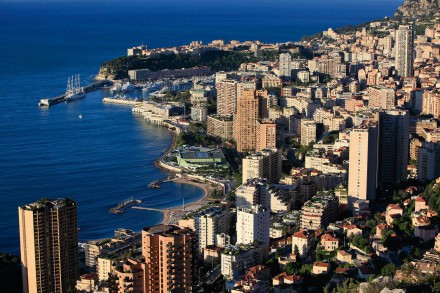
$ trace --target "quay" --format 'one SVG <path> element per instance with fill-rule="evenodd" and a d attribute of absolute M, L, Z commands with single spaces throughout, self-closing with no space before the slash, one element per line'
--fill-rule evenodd
<path fill-rule="evenodd" d="M 149 184 L 149 188 L 153 188 L 152 189 L 156 188 L 160 188 L 160 184 L 173 181 L 177 179 L 179 177 L 175 176 L 170 176 L 165 179 L 160 180 L 156 180 Z"/>
<path fill-rule="evenodd" d="M 117 104 L 134 106 L 138 106 L 142 104 L 142 101 L 128 100 L 119 99 L 108 97 L 104 97 L 102 100 L 103 103 L 110 103 Z"/>
<path fill-rule="evenodd" d="M 132 197 L 121 202 L 116 206 L 110 209 L 111 214 L 112 213 L 119 214 L 123 213 L 125 209 L 135 204 L 139 204 L 142 203 L 142 200 L 137 200 Z"/>
<path fill-rule="evenodd" d="M 133 209 L 143 210 L 152 211 L 161 212 L 163 213 L 167 211 L 163 209 L 151 208 L 140 206 L 132 206 Z"/>
<path fill-rule="evenodd" d="M 66 98 L 66 94 L 64 94 L 59 96 L 52 98 L 41 99 L 39 103 L 38 102 L 38 106 L 43 107 L 49 107 L 56 104 L 66 101 L 65 96 Z M 96 90 L 110 85 L 114 83 L 113 82 L 109 80 L 103 80 L 94 83 L 83 88 L 85 93 L 89 93 Z"/>

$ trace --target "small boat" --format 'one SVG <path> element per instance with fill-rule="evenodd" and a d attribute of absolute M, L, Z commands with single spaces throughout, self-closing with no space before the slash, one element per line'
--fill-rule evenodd
<path fill-rule="evenodd" d="M 81 114 L 79 114 L 79 119 L 82 119 L 83 117 L 83 115 Z"/>

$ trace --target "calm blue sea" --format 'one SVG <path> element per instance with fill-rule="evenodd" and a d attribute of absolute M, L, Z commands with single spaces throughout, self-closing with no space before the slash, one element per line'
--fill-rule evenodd
<path fill-rule="evenodd" d="M 125 54 L 127 47 L 144 43 L 151 47 L 185 44 L 193 40 L 209 41 L 213 39 L 259 40 L 269 42 L 296 41 L 303 35 L 315 33 L 327 28 L 359 23 L 391 15 L 402 0 L 330 0 L 303 1 L 291 0 L 251 1 L 204 1 L 200 0 L 178 1 L 126 1 L 122 4 L 116 1 L 58 2 L 31 1 L 20 3 L 14 1 L 4 2 L 0 1 L 0 251 L 18 253 L 19 246 L 17 209 L 19 205 L 32 202 L 42 197 L 71 197 L 77 200 L 81 241 L 110 236 L 114 228 L 123 227 L 138 230 L 145 226 L 160 223 L 162 214 L 129 209 L 124 215 L 109 214 L 108 209 L 126 197 L 142 198 L 150 207 L 167 207 L 180 205 L 183 197 L 187 203 L 203 196 L 200 189 L 186 185 L 168 184 L 157 190 L 150 190 L 146 187 L 151 181 L 167 176 L 153 167 L 153 161 L 170 145 L 172 137 L 166 130 L 150 125 L 132 115 L 130 107 L 101 104 L 101 99 L 107 92 L 99 91 L 89 94 L 81 101 L 57 105 L 48 109 L 37 108 L 38 99 L 57 95 L 65 91 L 67 76 L 80 72 L 83 82 L 90 82 L 103 61 Z"/>

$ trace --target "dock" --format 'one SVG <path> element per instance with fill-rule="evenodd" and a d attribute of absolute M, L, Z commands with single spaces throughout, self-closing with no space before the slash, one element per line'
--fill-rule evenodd
<path fill-rule="evenodd" d="M 138 200 L 131 197 L 121 202 L 116 206 L 110 209 L 110 213 L 119 214 L 124 213 L 124 210 L 133 205 L 142 203 L 142 200 Z"/>
<path fill-rule="evenodd" d="M 41 99 L 39 103 L 38 102 L 38 106 L 43 107 L 49 107 L 56 104 L 66 101 L 65 96 L 66 98 L 66 94 L 64 94 L 53 98 L 49 98 Z M 113 84 L 113 82 L 109 80 L 103 80 L 94 83 L 83 88 L 85 93 L 89 93 L 106 86 Z"/>
<path fill-rule="evenodd" d="M 173 181 L 177 179 L 179 177 L 174 176 L 170 176 L 165 179 L 157 180 L 156 180 L 149 184 L 148 187 L 153 189 L 158 188 L 160 188 L 160 184 Z"/>
<path fill-rule="evenodd" d="M 150 211 L 163 212 L 163 213 L 167 211 L 163 209 L 152 208 L 140 206 L 132 206 L 133 209 L 144 210 Z"/>
<path fill-rule="evenodd" d="M 126 100 L 114 98 L 108 97 L 104 97 L 102 100 L 103 103 L 110 103 L 117 104 L 134 106 L 138 106 L 142 104 L 142 101 L 130 100 Z"/>

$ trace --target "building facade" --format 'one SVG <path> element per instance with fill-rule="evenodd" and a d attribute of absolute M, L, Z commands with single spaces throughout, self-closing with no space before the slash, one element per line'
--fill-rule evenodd
<path fill-rule="evenodd" d="M 77 226 L 77 211 L 76 204 L 73 200 L 65 198 L 53 200 L 43 199 L 33 203 L 19 207 L 20 247 L 21 253 L 23 292 L 28 293 L 44 293 L 48 292 L 61 293 L 67 292 L 75 287 L 78 274 L 78 249 Z"/>
<path fill-rule="evenodd" d="M 412 26 L 408 25 L 400 25 L 398 30 L 396 30 L 395 55 L 395 65 L 398 75 L 402 77 L 409 77 L 413 76 L 414 50 L 414 31 Z"/>

